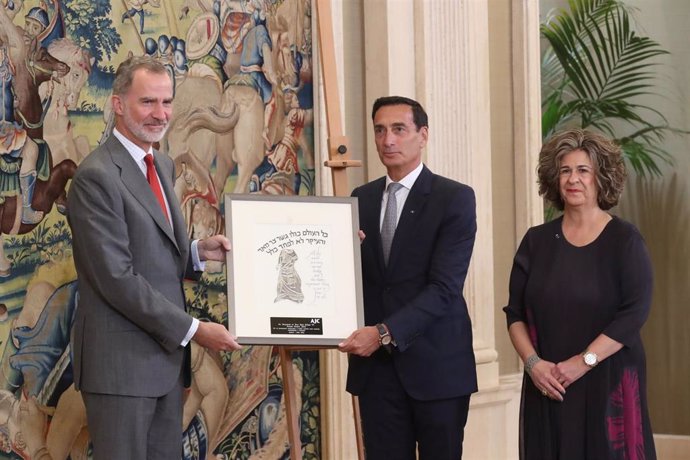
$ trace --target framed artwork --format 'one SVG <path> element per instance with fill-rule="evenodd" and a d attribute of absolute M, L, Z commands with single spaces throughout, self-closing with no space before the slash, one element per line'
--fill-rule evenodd
<path fill-rule="evenodd" d="M 243 195 L 227 194 L 225 198 L 226 232 L 232 244 L 228 266 L 228 327 L 241 344 L 335 346 L 364 323 L 362 303 L 359 227 L 356 197 L 304 197 Z"/>

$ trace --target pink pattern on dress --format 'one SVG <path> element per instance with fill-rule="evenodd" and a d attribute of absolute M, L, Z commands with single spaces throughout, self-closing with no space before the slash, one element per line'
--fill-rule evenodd
<path fill-rule="evenodd" d="M 618 454 L 622 454 L 620 458 L 627 460 L 645 460 L 644 441 L 642 430 L 642 414 L 640 402 L 639 379 L 636 369 L 625 369 L 620 383 L 609 397 L 609 403 L 607 420 L 609 444 L 612 450 Z"/>

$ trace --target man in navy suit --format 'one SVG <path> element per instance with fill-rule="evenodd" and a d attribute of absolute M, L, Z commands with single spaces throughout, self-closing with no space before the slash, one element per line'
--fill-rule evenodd
<path fill-rule="evenodd" d="M 432 173 L 422 162 L 422 151 L 428 140 L 428 116 L 419 103 L 407 98 L 394 96 L 376 99 L 372 112 L 376 146 L 387 175 L 355 189 L 352 195 L 358 197 L 360 222 L 363 240 L 361 248 L 365 319 L 366 326 L 355 331 L 339 346 L 341 351 L 351 353 L 346 390 L 359 397 L 367 459 L 415 460 L 417 448 L 421 460 L 459 460 L 462 455 L 462 445 L 471 394 L 477 390 L 470 318 L 462 292 L 474 244 L 476 229 L 475 196 L 470 187 Z"/>

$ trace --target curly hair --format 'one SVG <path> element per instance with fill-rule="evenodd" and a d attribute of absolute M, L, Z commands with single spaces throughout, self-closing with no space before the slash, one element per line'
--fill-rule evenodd
<path fill-rule="evenodd" d="M 597 204 L 603 210 L 608 210 L 617 204 L 624 186 L 626 175 L 626 170 L 620 146 L 613 141 L 598 133 L 579 129 L 572 129 L 555 134 L 543 146 L 539 155 L 539 162 L 537 170 L 539 189 L 539 194 L 554 205 L 559 210 L 563 210 L 565 204 L 560 193 L 560 164 L 562 159 L 566 154 L 578 150 L 584 151 L 589 157 L 593 165 L 597 188 Z"/>

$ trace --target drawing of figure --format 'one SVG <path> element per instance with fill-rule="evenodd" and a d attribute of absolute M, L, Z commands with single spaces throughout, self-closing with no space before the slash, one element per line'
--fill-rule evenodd
<path fill-rule="evenodd" d="M 290 41 L 288 27 L 284 26 L 278 34 L 277 45 L 276 73 L 283 87 L 290 88 L 296 91 L 300 90 L 300 72 L 303 61 L 302 53 L 298 51 L 296 45 Z M 278 18 L 284 21 L 283 17 Z"/>
<path fill-rule="evenodd" d="M 252 86 L 259 94 L 264 104 L 264 127 L 262 135 L 266 149 L 270 149 L 273 145 L 269 131 L 276 107 L 276 99 L 273 88 L 277 80 L 275 73 L 273 61 L 273 43 L 267 25 L 266 16 L 262 10 L 257 9 L 253 11 L 251 19 L 252 26 L 243 39 L 239 74 L 233 76 L 230 80 L 230 84 Z"/>
<path fill-rule="evenodd" d="M 285 102 L 289 109 L 285 122 L 284 135 L 282 140 L 277 144 L 269 155 L 269 160 L 275 165 L 276 170 L 292 174 L 299 174 L 299 169 L 297 154 L 301 144 L 305 143 L 301 136 L 305 123 L 311 121 L 311 116 L 314 112 L 309 112 L 299 107 L 299 102 L 296 93 L 290 89 L 285 92 Z M 295 193 L 299 188 L 299 184 L 295 184 Z"/>
<path fill-rule="evenodd" d="M 301 279 L 295 268 L 295 263 L 298 259 L 296 252 L 292 249 L 282 249 L 280 253 L 277 267 L 279 271 L 277 289 L 277 295 L 274 301 L 276 303 L 281 300 L 290 300 L 297 303 L 303 302 L 304 298 L 301 288 Z"/>
<path fill-rule="evenodd" d="M 140 28 L 139 32 L 143 35 L 144 31 L 145 13 L 144 6 L 149 3 L 151 6 L 156 8 L 160 7 L 160 0 L 125 0 L 125 4 L 128 8 L 126 12 L 122 14 L 121 22 L 124 23 L 126 19 L 132 18 L 136 15 L 140 16 L 139 17 L 139 24 Z"/>
<path fill-rule="evenodd" d="M 37 41 L 37 37 L 49 24 L 48 14 L 39 7 L 31 9 L 25 18 L 25 29 L 15 26 L 4 8 L 0 8 L 0 43 L 5 47 L 0 54 L 0 73 L 2 77 L 2 92 L 3 110 L 1 119 L 3 145 L 12 145 L 12 150 L 3 147 L 2 152 L 3 171 L 10 171 L 13 176 L 18 175 L 20 193 L 22 198 L 22 223 L 29 224 L 40 223 L 44 214 L 32 207 L 32 199 L 37 177 L 38 148 L 33 141 L 26 142 L 27 137 L 22 125 L 16 122 L 24 119 L 21 111 L 17 114 L 18 98 L 26 97 L 21 81 L 23 75 L 16 75 L 25 67 L 17 67 L 17 63 L 25 61 L 33 65 L 35 51 L 40 45 Z M 4 178 L 3 183 L 14 184 L 3 188 L 3 196 L 17 195 L 16 177 Z M 31 72 L 32 68 L 26 68 Z"/>
<path fill-rule="evenodd" d="M 305 137 L 304 130 L 305 125 L 313 122 L 313 109 L 306 110 L 301 108 L 297 94 L 292 88 L 285 88 L 284 93 L 285 105 L 289 110 L 286 116 L 282 139 L 268 152 L 265 160 L 252 176 L 249 188 L 251 192 L 259 192 L 263 194 L 272 194 L 299 195 L 302 177 L 299 170 L 298 153 L 301 148 L 308 166 L 313 165 L 313 149 L 309 147 L 309 143 Z"/>
<path fill-rule="evenodd" d="M 59 81 L 52 80 L 43 84 L 39 88 L 42 100 L 52 99 L 45 112 L 44 123 L 44 138 L 51 153 L 54 166 L 66 159 L 70 159 L 78 164 L 90 151 L 89 141 L 85 135 L 76 135 L 69 111 L 77 109 L 80 95 L 92 71 L 95 60 L 88 51 L 76 45 L 72 40 L 64 38 L 54 40 L 48 47 L 49 54 L 69 66 L 69 73 Z"/>
<path fill-rule="evenodd" d="M 56 200 L 60 211 L 65 200 L 64 186 L 77 165 L 72 162 L 51 167 L 49 148 L 43 139 L 44 106 L 39 93 L 39 85 L 54 78 L 59 79 L 68 73 L 69 67 L 49 54 L 46 48 L 39 43 L 40 36 L 36 35 L 47 22 L 47 14 L 41 9 L 32 9 L 26 17 L 27 29 L 23 29 L 12 22 L 12 17 L 4 7 L 0 7 L 0 73 L 2 106 L 0 124 L 0 211 L 2 215 L 0 230 L 2 234 L 25 234 L 33 229 L 51 209 Z M 0 277 L 10 276 L 10 262 L 0 245 Z"/>

